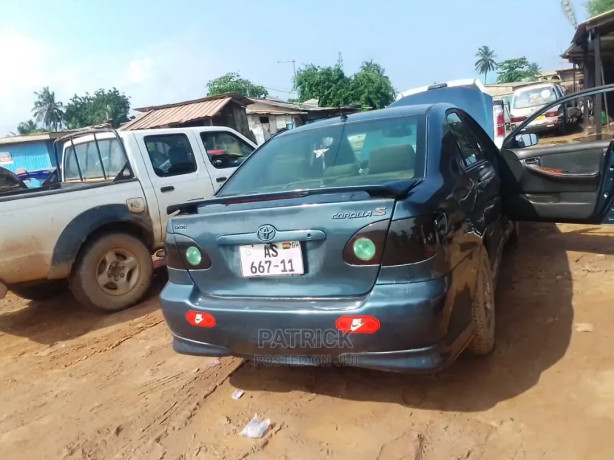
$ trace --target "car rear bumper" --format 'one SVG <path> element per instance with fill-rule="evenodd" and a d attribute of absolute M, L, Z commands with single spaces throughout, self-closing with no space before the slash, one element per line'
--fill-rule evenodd
<path fill-rule="evenodd" d="M 413 283 L 377 285 L 366 296 L 346 298 L 283 299 L 277 298 L 229 298 L 203 295 L 194 285 L 169 282 L 161 294 L 162 310 L 173 335 L 174 348 L 178 353 L 208 356 L 237 356 L 266 364 L 317 365 L 346 365 L 394 371 L 433 372 L 446 366 L 461 352 L 471 338 L 470 323 L 451 325 L 451 304 L 448 300 L 451 276 Z M 370 333 L 339 331 L 336 326 L 339 317 L 374 317 L 379 323 L 380 329 Z M 207 313 L 216 318 L 214 327 L 198 327 L 190 324 L 186 318 L 188 311 Z"/>

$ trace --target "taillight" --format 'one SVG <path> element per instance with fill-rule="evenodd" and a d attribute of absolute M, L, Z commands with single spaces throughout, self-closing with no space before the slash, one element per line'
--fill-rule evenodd
<path fill-rule="evenodd" d="M 208 269 L 211 265 L 211 260 L 204 250 L 199 247 L 196 242 L 186 236 L 167 233 L 165 244 L 166 260 L 167 267 L 171 268 L 184 270 L 189 269 Z"/>
<path fill-rule="evenodd" d="M 497 117 L 497 136 L 501 137 L 505 136 L 505 134 L 504 117 L 502 113 L 499 113 Z"/>
<path fill-rule="evenodd" d="M 437 252 L 438 244 L 437 228 L 433 218 L 425 216 L 392 221 L 388 233 L 385 250 L 382 261 L 382 265 L 387 266 L 402 265 L 414 263 L 426 260 L 434 256 Z"/>
<path fill-rule="evenodd" d="M 344 248 L 343 258 L 346 263 L 353 265 L 379 265 L 381 262 L 389 224 L 388 220 L 378 221 L 364 227 L 353 235 Z"/>
<path fill-rule="evenodd" d="M 545 115 L 547 117 L 557 117 L 559 116 L 559 112 L 557 111 L 548 111 L 550 112 L 546 112 Z"/>
<path fill-rule="evenodd" d="M 519 116 L 521 117 L 511 117 L 511 122 L 515 123 L 519 123 L 524 121 L 528 118 L 524 116 Z"/>
<path fill-rule="evenodd" d="M 418 217 L 398 220 L 377 222 L 364 227 L 353 235 L 344 248 L 343 257 L 345 262 L 352 265 L 378 265 L 389 266 L 410 264 L 429 259 L 436 254 L 438 245 L 437 229 L 434 220 L 429 217 Z"/>

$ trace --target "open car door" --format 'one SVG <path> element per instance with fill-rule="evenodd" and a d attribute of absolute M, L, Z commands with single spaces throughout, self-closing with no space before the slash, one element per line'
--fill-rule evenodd
<path fill-rule="evenodd" d="M 614 211 L 612 207 L 614 195 L 614 123 L 609 124 L 614 114 L 614 84 L 579 92 L 544 105 L 542 100 L 552 100 L 552 94 L 537 94 L 535 99 L 517 102 L 527 107 L 535 107 L 534 113 L 525 120 L 512 120 L 521 124 L 504 140 L 499 167 L 502 181 L 503 201 L 507 215 L 513 220 L 603 224 L 614 224 Z"/>

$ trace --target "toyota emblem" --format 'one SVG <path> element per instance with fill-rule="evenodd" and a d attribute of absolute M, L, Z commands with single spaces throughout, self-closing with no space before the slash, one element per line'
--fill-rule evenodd
<path fill-rule="evenodd" d="M 256 234 L 258 238 L 262 241 L 270 241 L 275 237 L 276 233 L 276 229 L 271 225 L 262 225 L 258 230 Z"/>

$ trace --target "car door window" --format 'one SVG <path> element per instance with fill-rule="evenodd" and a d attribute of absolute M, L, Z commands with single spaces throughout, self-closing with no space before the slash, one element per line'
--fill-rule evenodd
<path fill-rule="evenodd" d="M 197 165 L 193 151 L 188 138 L 184 133 L 177 134 L 167 134 L 144 136 L 144 142 L 152 165 L 156 175 L 160 177 L 168 177 L 182 175 L 196 172 Z"/>
<path fill-rule="evenodd" d="M 201 133 L 201 138 L 211 164 L 217 169 L 232 168 L 239 166 L 250 153 L 255 149 L 231 133 L 223 131 L 214 132 L 212 131 L 205 131 Z"/>
<path fill-rule="evenodd" d="M 534 114 L 516 119 L 516 125 L 520 127 L 522 121 L 523 127 L 520 133 L 529 134 L 535 134 L 537 142 L 530 148 L 553 147 L 559 145 L 577 145 L 614 138 L 614 91 L 610 89 L 597 94 L 585 95 L 579 95 L 561 103 L 554 102 L 539 109 Z M 601 97 L 601 113 L 595 113 L 598 100 Z"/>
<path fill-rule="evenodd" d="M 448 136 L 450 141 L 455 143 L 465 167 L 469 167 L 477 163 L 486 159 L 485 151 L 478 139 L 465 122 L 461 119 L 457 113 L 452 112 L 447 115 L 446 122 L 444 129 L 444 138 Z"/>

